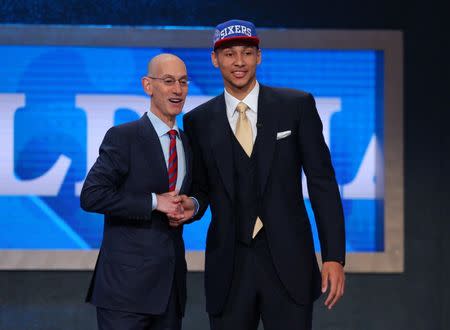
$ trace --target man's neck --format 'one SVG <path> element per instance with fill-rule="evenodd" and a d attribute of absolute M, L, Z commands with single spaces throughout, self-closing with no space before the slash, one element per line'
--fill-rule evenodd
<path fill-rule="evenodd" d="M 152 111 L 152 108 L 150 108 L 150 111 L 163 122 L 170 128 L 172 129 L 174 127 L 176 119 L 176 117 L 168 116 L 166 116 L 159 112 Z"/>
<path fill-rule="evenodd" d="M 256 79 L 250 84 L 242 88 L 237 88 L 230 86 L 225 86 L 226 91 L 231 95 L 237 99 L 241 101 L 252 91 L 256 84 Z"/>

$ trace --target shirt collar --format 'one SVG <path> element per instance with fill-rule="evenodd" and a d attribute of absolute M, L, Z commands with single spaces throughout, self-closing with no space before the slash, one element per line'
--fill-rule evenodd
<path fill-rule="evenodd" d="M 153 126 L 158 136 L 158 137 L 162 137 L 163 135 L 167 134 L 169 130 L 173 129 L 177 131 L 179 137 L 180 135 L 179 128 L 178 128 L 176 120 L 173 128 L 171 128 L 158 117 L 152 112 L 148 110 L 147 115 Z"/>
<path fill-rule="evenodd" d="M 259 92 L 260 88 L 258 81 L 256 81 L 256 83 L 254 87 L 250 92 L 242 101 L 237 99 L 229 93 L 228 93 L 226 89 L 224 89 L 224 95 L 228 117 L 232 117 L 239 102 L 243 102 L 250 108 L 248 109 L 257 113 L 258 101 Z"/>

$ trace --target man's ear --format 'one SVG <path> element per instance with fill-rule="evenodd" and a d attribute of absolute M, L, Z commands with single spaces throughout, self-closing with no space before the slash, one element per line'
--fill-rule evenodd
<path fill-rule="evenodd" d="M 147 95 L 152 96 L 153 92 L 152 79 L 146 76 L 143 76 L 141 80 L 142 86 L 144 91 Z"/>
<path fill-rule="evenodd" d="M 217 58 L 217 54 L 216 51 L 212 51 L 211 54 L 211 59 L 213 66 L 217 68 L 219 67 Z"/>
<path fill-rule="evenodd" d="M 259 65 L 261 63 L 262 57 L 261 49 L 258 48 L 257 53 L 257 65 Z"/>

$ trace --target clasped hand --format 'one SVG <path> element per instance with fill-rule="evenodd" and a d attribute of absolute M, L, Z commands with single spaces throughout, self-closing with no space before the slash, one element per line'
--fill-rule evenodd
<path fill-rule="evenodd" d="M 195 207 L 193 202 L 191 198 L 185 195 L 178 195 L 178 191 L 174 191 L 161 194 L 157 195 L 157 210 L 166 214 L 169 220 L 169 225 L 172 227 L 177 227 L 181 225 L 191 218 L 194 214 Z"/>

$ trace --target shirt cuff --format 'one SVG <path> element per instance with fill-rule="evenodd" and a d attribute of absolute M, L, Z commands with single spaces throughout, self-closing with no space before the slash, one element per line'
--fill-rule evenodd
<path fill-rule="evenodd" d="M 194 197 L 190 197 L 192 200 L 194 204 L 194 216 L 197 215 L 199 208 L 199 204 L 198 200 Z"/>
<path fill-rule="evenodd" d="M 157 207 L 157 198 L 155 193 L 152 193 L 152 211 L 156 209 Z"/>

